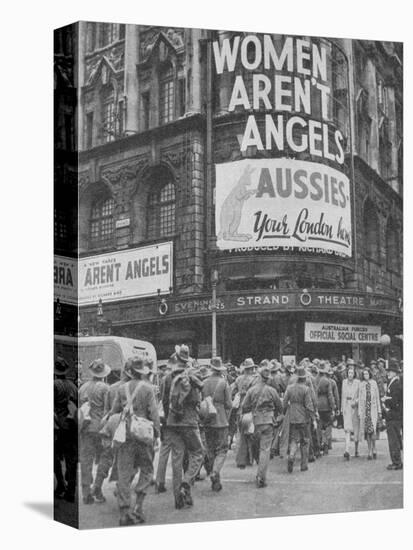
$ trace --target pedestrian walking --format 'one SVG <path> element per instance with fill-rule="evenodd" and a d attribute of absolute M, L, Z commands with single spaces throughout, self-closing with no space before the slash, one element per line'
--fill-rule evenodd
<path fill-rule="evenodd" d="M 198 412 L 201 400 L 202 381 L 193 374 L 186 371 L 186 366 L 189 360 L 189 348 L 185 345 L 175 347 L 174 362 L 168 383 L 169 389 L 169 407 L 167 421 L 167 426 L 170 431 L 172 454 L 172 466 L 175 507 L 180 510 L 185 506 L 193 506 L 193 499 L 191 493 L 191 487 L 203 461 L 203 448 L 198 424 L 199 420 Z M 183 476 L 183 463 L 185 452 L 188 457 L 188 466 Z"/>
<path fill-rule="evenodd" d="M 111 445 L 112 437 L 110 437 L 111 431 L 117 427 L 116 422 L 113 417 L 114 415 L 113 407 L 117 400 L 119 388 L 125 384 L 133 378 L 131 371 L 133 356 L 126 361 L 119 381 L 109 386 L 109 388 L 106 399 L 105 410 L 105 417 L 111 420 L 110 424 L 106 423 L 100 432 L 101 436 L 102 445 L 105 450 L 105 454 L 109 461 L 109 455 L 111 455 L 112 464 L 110 472 L 109 482 L 118 482 L 117 453 L 117 447 Z M 111 444 L 107 444 L 109 440 Z"/>
<path fill-rule="evenodd" d="M 387 467 L 388 470 L 398 470 L 403 468 L 401 456 L 403 423 L 403 388 L 400 379 L 400 369 L 397 360 L 393 359 L 389 360 L 388 375 L 389 382 L 386 393 L 383 399 L 383 405 L 385 413 L 387 428 L 388 443 L 391 462 Z"/>
<path fill-rule="evenodd" d="M 293 471 L 295 457 L 298 447 L 300 447 L 301 457 L 301 471 L 308 471 L 308 458 L 309 436 L 308 422 L 315 422 L 315 413 L 313 400 L 311 396 L 311 391 L 310 387 L 306 385 L 307 372 L 303 366 L 299 366 L 296 373 L 297 377 L 295 382 L 287 387 L 284 397 L 283 404 L 283 409 L 285 414 L 289 409 L 290 415 L 289 441 L 288 466 L 288 473 Z"/>
<path fill-rule="evenodd" d="M 110 413 L 113 405 L 115 401 L 119 387 L 128 382 L 131 378 L 130 371 L 129 371 L 132 361 L 132 357 L 125 362 L 124 368 L 121 374 L 119 381 L 116 382 L 110 385 L 108 391 L 105 406 L 105 414 Z"/>
<path fill-rule="evenodd" d="M 306 368 L 306 377 L 305 381 L 306 385 L 310 390 L 310 397 L 311 397 L 315 414 L 314 415 L 315 422 L 310 418 L 307 420 L 307 425 L 309 441 L 308 456 L 308 462 L 315 462 L 316 458 L 320 458 L 320 445 L 318 437 L 318 433 L 317 424 L 319 420 L 319 415 L 317 407 L 318 404 L 316 392 L 316 377 L 318 373 L 318 368 L 310 362 Z"/>
<path fill-rule="evenodd" d="M 382 373 L 379 369 L 377 363 L 377 361 L 373 360 L 370 363 L 370 367 L 372 372 L 372 376 L 373 378 L 376 382 L 379 390 L 379 394 L 381 399 L 383 398 L 386 392 L 387 381 L 387 377 L 386 373 Z"/>
<path fill-rule="evenodd" d="M 370 368 L 364 368 L 362 372 L 362 379 L 360 383 L 357 399 L 358 403 L 358 412 L 360 420 L 360 435 L 367 441 L 368 449 L 368 460 L 376 459 L 377 455 L 376 450 L 376 431 L 378 419 L 381 417 L 381 403 L 377 383 L 373 380 Z"/>
<path fill-rule="evenodd" d="M 225 377 L 226 369 L 220 357 L 211 358 L 211 374 L 204 382 L 202 393 L 203 399 L 211 398 L 213 405 L 216 409 L 216 413 L 211 420 L 205 423 L 205 436 L 209 465 L 212 471 L 210 478 L 211 480 L 211 487 L 214 492 L 222 490 L 221 473 L 228 451 L 228 436 L 229 418 L 232 406 L 231 391 L 228 383 Z"/>
<path fill-rule="evenodd" d="M 359 456 L 358 451 L 360 427 L 357 404 L 357 399 L 360 381 L 355 376 L 355 369 L 351 364 L 347 370 L 347 378 L 343 379 L 342 388 L 341 413 L 342 413 L 345 438 L 345 446 L 344 457 L 346 460 L 350 460 L 350 445 L 351 433 L 354 433 L 355 457 Z"/>
<path fill-rule="evenodd" d="M 377 365 L 378 371 L 379 371 L 382 378 L 386 381 L 387 379 L 386 360 L 383 358 L 379 357 L 377 360 Z"/>
<path fill-rule="evenodd" d="M 339 412 L 341 407 L 339 393 L 337 384 L 334 378 L 334 371 L 329 361 L 327 361 L 326 364 L 328 371 L 328 376 L 330 380 L 334 401 L 334 409 L 332 413 L 332 420 L 327 430 L 327 435 L 328 447 L 330 451 L 332 448 L 332 430 L 334 419 L 338 419 Z"/>
<path fill-rule="evenodd" d="M 335 405 L 331 382 L 328 376 L 328 368 L 325 361 L 321 361 L 318 368 L 319 374 L 316 382 L 317 406 L 319 417 L 319 441 L 324 455 L 327 455 L 329 450 L 328 441 Z"/>
<path fill-rule="evenodd" d="M 225 363 L 226 371 L 226 377 L 229 385 L 231 386 L 235 381 L 237 377 L 237 371 L 235 365 L 232 364 L 230 360 Z"/>
<path fill-rule="evenodd" d="M 172 449 L 170 433 L 167 424 L 167 419 L 169 411 L 169 402 L 170 382 L 171 378 L 167 376 L 170 373 L 175 362 L 175 357 L 173 354 L 168 360 L 166 368 L 160 381 L 160 402 L 162 405 L 162 415 L 160 418 L 160 438 L 161 442 L 160 447 L 155 482 L 155 490 L 157 494 L 166 492 L 166 473 L 168 461 Z"/>
<path fill-rule="evenodd" d="M 271 372 L 269 367 L 265 366 L 259 369 L 259 378 L 255 384 L 248 390 L 242 405 L 242 415 L 252 413 L 252 420 L 254 428 L 254 438 L 259 450 L 258 465 L 256 479 L 257 488 L 264 488 L 267 484 L 266 478 L 270 455 L 271 445 L 273 437 L 274 423 L 275 416 L 282 412 L 282 403 L 276 390 L 268 384 Z"/>
<path fill-rule="evenodd" d="M 107 408 L 107 396 L 110 388 L 104 381 L 112 369 L 100 359 L 96 359 L 90 364 L 89 369 L 92 379 L 84 383 L 79 390 L 79 405 L 89 404 L 90 409 L 89 413 L 90 419 L 80 430 L 80 447 L 81 479 L 83 500 L 84 504 L 104 503 L 106 500 L 102 492 L 103 481 L 108 475 L 112 462 L 111 448 L 103 448 L 100 434 L 99 434 Z M 98 465 L 95 477 L 93 478 L 93 463 Z"/>
<path fill-rule="evenodd" d="M 342 388 L 343 382 L 346 376 L 346 366 L 344 362 L 341 362 L 337 365 L 334 376 L 337 386 L 339 394 L 339 399 L 340 405 L 342 402 Z M 337 418 L 337 429 L 344 429 L 344 423 L 343 414 L 340 412 Z M 340 409 L 341 412 L 341 406 Z"/>
<path fill-rule="evenodd" d="M 281 374 L 281 364 L 276 359 L 272 359 L 270 363 L 270 369 L 271 375 L 269 383 L 277 392 L 280 398 L 282 398 L 284 394 L 286 387 L 283 378 Z M 280 452 L 280 435 L 282 424 L 284 419 L 284 415 L 278 415 L 274 428 L 274 433 L 273 440 L 271 446 L 270 458 L 274 458 L 275 456 L 279 456 Z"/>
<path fill-rule="evenodd" d="M 205 424 L 203 419 L 200 413 L 199 418 L 199 427 L 201 439 L 203 450 L 203 460 L 194 481 L 201 481 L 205 479 L 201 472 L 203 467 L 208 478 L 212 472 L 212 468 L 209 457 L 207 447 L 205 432 Z M 193 372 L 197 378 L 203 382 L 209 377 L 211 373 L 209 368 L 205 365 L 201 365 L 201 366 L 193 370 L 189 368 L 189 372 Z M 188 456 L 185 452 L 184 461 L 184 472 L 186 471 L 188 464 Z M 202 408 L 202 404 L 200 410 L 200 412 Z"/>
<path fill-rule="evenodd" d="M 257 381 L 257 378 L 254 372 L 256 366 L 252 358 L 247 358 L 241 365 L 241 373 L 236 380 L 233 391 L 233 403 L 237 402 L 238 414 L 238 425 L 239 433 L 236 458 L 236 464 L 238 468 L 243 469 L 247 466 L 251 466 L 253 462 L 253 445 L 252 434 L 248 432 L 248 427 L 241 422 L 242 410 L 243 402 L 248 391 Z"/>
<path fill-rule="evenodd" d="M 120 387 L 112 410 L 114 414 L 121 412 L 125 415 L 127 428 L 125 442 L 120 445 L 117 452 L 117 468 L 118 472 L 117 495 L 120 514 L 119 525 L 123 526 L 142 523 L 146 520 L 143 510 L 143 505 L 147 489 L 151 485 L 153 474 L 154 446 L 160 433 L 160 426 L 158 410 L 154 389 L 151 383 L 146 380 L 151 371 L 145 363 L 145 358 L 139 356 L 133 358 L 129 371 L 132 377 L 130 381 Z M 130 428 L 133 415 L 139 418 L 149 420 L 153 425 L 153 432 L 154 440 L 150 442 L 138 439 L 132 432 Z M 132 507 L 131 492 L 133 479 L 139 469 L 139 478 L 134 488 L 135 496 L 135 503 Z"/>
<path fill-rule="evenodd" d="M 288 409 L 283 420 L 279 434 L 279 456 L 281 460 L 288 454 L 289 444 L 289 430 L 290 422 L 289 418 L 290 414 Z M 284 384 L 286 388 L 297 380 L 297 378 L 295 375 L 295 365 L 289 364 L 284 367 L 284 371 L 281 371 Z"/>
<path fill-rule="evenodd" d="M 66 378 L 66 376 L 70 370 L 69 366 L 63 357 L 58 356 L 55 361 L 54 370 L 54 443 L 55 447 L 54 452 L 54 472 L 56 480 L 56 486 L 54 494 L 58 498 L 62 498 L 68 502 L 75 502 L 76 479 L 78 455 L 77 419 L 78 389 L 74 383 Z M 64 462 L 65 468 L 65 475 L 63 475 L 62 462 Z"/>
<path fill-rule="evenodd" d="M 355 371 L 355 378 L 357 378 L 359 380 L 363 379 L 362 378 L 359 366 L 356 363 L 353 358 L 349 357 L 346 361 L 346 368 L 353 367 Z"/>

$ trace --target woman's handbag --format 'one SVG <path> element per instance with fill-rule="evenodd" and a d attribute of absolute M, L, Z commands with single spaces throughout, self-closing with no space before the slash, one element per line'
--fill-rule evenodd
<path fill-rule="evenodd" d="M 377 432 L 382 432 L 386 430 L 386 422 L 384 418 L 380 417 L 379 417 L 377 421 Z"/>

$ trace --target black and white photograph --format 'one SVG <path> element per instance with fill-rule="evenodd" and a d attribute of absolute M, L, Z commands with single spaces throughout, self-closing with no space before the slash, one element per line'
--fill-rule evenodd
<path fill-rule="evenodd" d="M 82 529 L 394 509 L 403 508 L 403 46 L 401 42 L 116 23 L 78 22 L 54 31 L 54 453 L 54 519 Z"/>

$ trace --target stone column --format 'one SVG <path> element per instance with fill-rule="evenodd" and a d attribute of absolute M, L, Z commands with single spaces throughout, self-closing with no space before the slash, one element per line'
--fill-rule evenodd
<path fill-rule="evenodd" d="M 355 103 L 356 96 L 355 93 L 354 70 L 353 40 L 347 39 L 338 39 L 337 42 L 341 47 L 343 49 L 348 61 L 348 83 L 349 105 L 348 121 L 350 125 L 349 132 L 351 138 L 352 148 L 352 155 L 356 154 L 357 144 L 356 134 Z"/>
<path fill-rule="evenodd" d="M 124 93 L 127 101 L 126 106 L 125 129 L 132 132 L 137 132 L 139 129 L 139 84 L 137 76 L 138 48 L 139 48 L 138 25 L 127 24 L 125 31 L 125 49 L 124 72 Z"/>
<path fill-rule="evenodd" d="M 214 87 L 220 84 L 219 93 L 219 113 L 224 114 L 228 112 L 228 110 L 233 79 L 234 79 L 234 73 L 229 73 L 226 69 L 221 75 L 217 75 L 214 62 L 213 61 L 212 75 L 213 73 Z M 232 34 L 231 32 L 223 31 L 219 31 L 219 37 L 220 41 L 231 38 Z"/>
<path fill-rule="evenodd" d="M 395 97 L 395 92 L 393 83 L 386 85 L 387 90 L 388 104 L 389 135 L 389 140 L 391 144 L 391 178 L 388 182 L 397 193 L 399 191 L 398 172 L 398 161 L 397 138 L 396 120 Z"/>
<path fill-rule="evenodd" d="M 372 120 L 370 135 L 370 157 L 368 160 L 370 165 L 374 170 L 378 171 L 379 167 L 379 145 L 378 118 L 377 95 L 377 88 L 376 73 L 374 61 L 371 57 L 368 57 L 366 65 L 366 88 L 368 91 L 368 106 L 369 114 Z"/>
<path fill-rule="evenodd" d="M 78 74 L 75 77 L 78 84 L 77 99 L 77 146 L 79 151 L 86 148 L 84 129 L 84 121 L 85 115 L 83 107 L 83 96 L 82 91 L 85 81 L 85 59 L 86 51 L 87 29 L 87 22 L 81 20 L 78 24 L 78 43 L 76 46 L 75 61 L 77 57 Z"/>
<path fill-rule="evenodd" d="M 187 62 L 186 74 L 188 75 L 188 69 L 191 69 L 190 74 L 189 87 L 190 93 L 186 102 L 187 110 L 192 113 L 197 113 L 201 112 L 201 75 L 200 52 L 200 46 L 199 42 L 201 38 L 202 31 L 199 29 L 191 29 L 188 31 L 192 33 L 191 48 L 191 52 L 187 52 L 186 58 Z M 191 63 L 188 62 L 191 58 Z"/>

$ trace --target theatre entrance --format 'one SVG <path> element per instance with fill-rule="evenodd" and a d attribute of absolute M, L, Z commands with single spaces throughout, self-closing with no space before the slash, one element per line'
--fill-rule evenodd
<path fill-rule="evenodd" d="M 272 315 L 267 317 L 262 315 L 256 316 L 251 315 L 243 318 L 232 317 L 225 320 L 225 326 L 223 329 L 222 347 L 224 358 L 232 361 L 232 363 L 238 366 L 245 358 L 250 357 L 258 364 L 264 358 L 270 359 L 279 357 L 279 336 L 278 323 Z"/>

